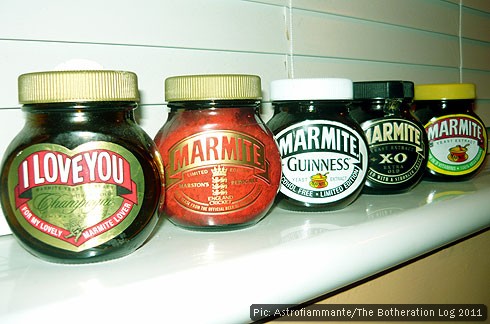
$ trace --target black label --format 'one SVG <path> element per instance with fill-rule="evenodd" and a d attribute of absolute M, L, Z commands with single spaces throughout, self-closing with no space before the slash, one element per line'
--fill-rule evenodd
<path fill-rule="evenodd" d="M 424 130 L 412 122 L 407 120 L 394 118 L 389 118 L 365 122 L 361 125 L 365 133 L 367 139 L 370 153 L 369 169 L 367 179 L 373 182 L 383 184 L 400 184 L 409 181 L 418 173 L 421 168 L 425 168 L 424 163 L 426 155 L 426 148 L 423 139 Z"/>

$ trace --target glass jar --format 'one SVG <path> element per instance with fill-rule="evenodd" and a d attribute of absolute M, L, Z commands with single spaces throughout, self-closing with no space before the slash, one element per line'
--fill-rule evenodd
<path fill-rule="evenodd" d="M 463 84 L 434 84 L 416 85 L 413 110 L 424 126 L 428 136 L 429 146 L 429 154 L 427 166 L 426 180 L 453 181 L 467 180 L 474 176 L 483 168 L 488 148 L 487 135 L 484 123 L 474 111 L 476 94 L 476 85 L 467 83 Z"/>
<path fill-rule="evenodd" d="M 371 194 L 393 194 L 405 192 L 415 187 L 422 179 L 426 169 L 428 150 L 427 136 L 424 127 L 412 114 L 410 110 L 414 94 L 414 84 L 409 81 L 367 81 L 365 82 L 354 82 L 354 103 L 350 113 L 353 118 L 360 124 L 366 136 L 370 151 L 369 168 L 366 183 L 363 192 Z"/>
<path fill-rule="evenodd" d="M 324 211 L 340 209 L 349 205 L 358 197 L 364 185 L 368 167 L 368 152 L 367 143 L 362 129 L 349 115 L 349 107 L 352 101 L 353 88 L 351 80 L 336 78 L 315 78 L 311 79 L 286 79 L 272 81 L 270 95 L 275 114 L 267 124 L 273 132 L 278 143 L 282 161 L 282 177 L 278 203 L 281 208 L 298 211 Z"/>
<path fill-rule="evenodd" d="M 154 139 L 163 159 L 166 175 L 166 199 L 163 210 L 171 222 L 178 226 L 189 229 L 207 231 L 231 230 L 253 225 L 266 215 L 273 203 L 278 190 L 281 173 L 280 155 L 272 134 L 258 115 L 261 101 L 261 79 L 253 75 L 223 74 L 225 75 L 195 75 L 170 77 L 165 80 L 165 97 L 170 111 L 166 122 Z"/>
<path fill-rule="evenodd" d="M 3 160 L 1 178 L 1 200 L 4 213 L 15 237 L 31 253 L 45 260 L 60 263 L 87 263 L 109 260 L 127 255 L 139 248 L 149 237 L 157 222 L 159 210 L 163 198 L 162 163 L 153 141 L 135 122 L 133 110 L 137 107 L 139 97 L 136 74 L 130 72 L 118 71 L 93 71 L 55 71 L 23 74 L 19 78 L 19 99 L 26 117 L 25 126 L 13 140 L 8 147 Z"/>

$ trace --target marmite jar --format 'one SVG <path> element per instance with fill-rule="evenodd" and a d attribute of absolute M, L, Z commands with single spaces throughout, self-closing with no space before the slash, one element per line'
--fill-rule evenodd
<path fill-rule="evenodd" d="M 354 101 L 353 108 L 350 112 L 351 116 L 359 123 L 364 131 L 369 147 L 370 156 L 369 163 L 369 169 L 365 186 L 363 192 L 371 194 L 393 194 L 405 192 L 416 186 L 423 177 L 426 168 L 428 149 L 427 137 L 424 127 L 412 114 L 410 110 L 414 94 L 414 84 L 409 81 L 368 81 L 364 82 L 354 82 Z"/>
<path fill-rule="evenodd" d="M 277 141 L 282 159 L 282 177 L 280 191 L 278 197 L 278 206 L 285 209 L 299 211 L 326 211 L 344 208 L 353 202 L 359 195 L 364 185 L 368 168 L 368 146 L 362 129 L 349 115 L 349 109 L 353 96 L 352 80 L 335 78 L 315 78 L 313 79 L 288 79 L 272 81 L 270 95 L 275 114 L 267 124 L 273 132 Z"/>
<path fill-rule="evenodd" d="M 141 246 L 150 235 L 157 222 L 163 196 L 162 163 L 153 141 L 136 123 L 133 112 L 139 99 L 136 75 L 129 71 L 55 71 L 24 74 L 19 77 L 19 99 L 26 117 L 25 126 L 10 144 L 4 156 L 1 177 L 1 200 L 4 213 L 15 237 L 29 252 L 45 260 L 60 263 L 87 263 L 109 260 L 127 255 Z"/>
<path fill-rule="evenodd" d="M 156 136 L 155 141 L 162 156 L 166 174 L 166 199 L 164 205 L 164 212 L 171 222 L 178 226 L 189 229 L 207 231 L 231 230 L 253 225 L 266 215 L 273 203 L 278 190 L 281 176 L 280 155 L 272 133 L 265 125 L 258 114 L 261 102 L 261 79 L 253 75 L 226 74 L 224 75 L 195 75 L 170 77 L 165 80 L 165 98 L 168 103 L 169 111 L 168 119 Z"/>
<path fill-rule="evenodd" d="M 415 93 L 413 110 L 424 126 L 428 136 L 429 146 L 429 153 L 426 176 L 427 180 L 454 181 L 466 180 L 477 174 L 483 167 L 487 151 L 487 135 L 484 123 L 474 111 L 476 92 L 475 84 L 426 84 L 415 86 Z"/>

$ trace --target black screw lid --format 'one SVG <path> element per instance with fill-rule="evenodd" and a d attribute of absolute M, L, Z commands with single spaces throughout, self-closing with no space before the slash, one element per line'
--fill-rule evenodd
<path fill-rule="evenodd" d="M 405 86 L 405 83 L 402 81 L 366 81 L 362 82 L 353 82 L 353 99 L 378 99 L 401 98 L 406 98 L 405 91 L 409 92 L 405 88 L 405 87 L 409 88 L 409 85 Z M 412 84 L 412 98 L 413 96 L 413 82 Z"/>
<path fill-rule="evenodd" d="M 404 89 L 404 98 L 407 99 L 413 99 L 414 95 L 414 82 L 410 81 L 403 81 Z"/>

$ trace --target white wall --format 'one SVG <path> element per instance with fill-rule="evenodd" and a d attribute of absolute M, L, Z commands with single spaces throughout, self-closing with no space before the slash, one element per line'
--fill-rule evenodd
<path fill-rule="evenodd" d="M 354 80 L 397 79 L 411 80 L 418 83 L 475 82 L 479 100 L 477 112 L 490 126 L 490 0 L 249 0 L 174 0 L 88 0 L 80 1 L 58 0 L 0 0 L 0 158 L 11 140 L 23 125 L 23 117 L 17 101 L 17 77 L 22 73 L 55 69 L 61 63 L 75 59 L 92 60 L 109 69 L 129 70 L 138 74 L 142 100 L 138 113 L 140 125 L 153 137 L 166 119 L 163 90 L 163 80 L 170 75 L 209 73 L 248 73 L 260 75 L 263 83 L 264 101 L 268 101 L 268 85 L 271 80 L 290 77 L 346 77 Z M 264 118 L 270 118 L 270 107 L 265 103 Z"/>

